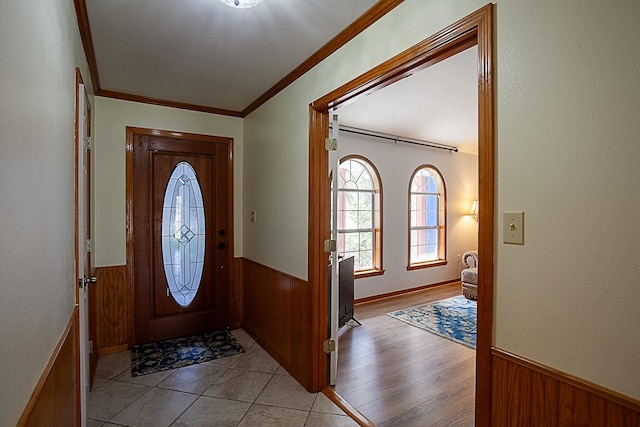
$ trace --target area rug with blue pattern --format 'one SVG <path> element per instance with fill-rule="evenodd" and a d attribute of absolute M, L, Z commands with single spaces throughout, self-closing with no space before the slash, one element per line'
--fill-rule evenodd
<path fill-rule="evenodd" d="M 245 352 L 243 348 L 228 330 L 209 332 L 192 336 L 166 340 L 132 346 L 132 354 L 131 375 L 134 377 L 182 367 L 220 358 Z"/>
<path fill-rule="evenodd" d="M 477 302 L 461 296 L 454 297 L 418 306 L 386 313 L 391 317 L 411 325 L 475 349 L 476 345 L 477 317 Z"/>

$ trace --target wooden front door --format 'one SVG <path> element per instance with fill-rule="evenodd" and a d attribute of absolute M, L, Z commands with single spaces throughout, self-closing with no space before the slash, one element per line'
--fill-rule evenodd
<path fill-rule="evenodd" d="M 134 134 L 133 173 L 134 270 L 135 304 L 135 343 L 143 343 L 221 329 L 228 326 L 229 236 L 229 180 L 230 139 L 189 135 L 161 135 Z"/>

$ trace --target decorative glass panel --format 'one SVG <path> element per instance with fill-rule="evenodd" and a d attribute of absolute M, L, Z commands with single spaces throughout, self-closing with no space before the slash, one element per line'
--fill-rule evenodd
<path fill-rule="evenodd" d="M 189 306 L 197 294 L 200 284 L 204 265 L 205 245 L 205 227 L 204 204 L 200 186 L 193 167 L 188 162 L 181 162 L 176 165 L 169 179 L 165 193 L 162 216 L 162 249 L 164 270 L 171 295 L 178 304 L 183 307 Z"/>

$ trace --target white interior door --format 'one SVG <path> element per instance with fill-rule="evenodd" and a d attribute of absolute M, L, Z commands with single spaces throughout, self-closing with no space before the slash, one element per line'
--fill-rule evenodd
<path fill-rule="evenodd" d="M 77 179 L 77 210 L 76 214 L 77 220 L 77 265 L 78 293 L 77 303 L 79 307 L 79 325 L 80 369 L 80 394 L 82 427 L 87 424 L 87 401 L 90 380 L 89 371 L 89 339 L 88 294 L 89 290 L 87 276 L 90 272 L 89 267 L 87 238 L 89 234 L 88 229 L 89 198 L 87 196 L 88 192 L 87 155 L 88 105 L 86 99 L 85 88 L 83 84 L 79 84 L 78 92 L 78 130 L 76 175 Z"/>
<path fill-rule="evenodd" d="M 331 124 L 329 138 L 331 143 L 329 149 L 329 175 L 331 178 L 331 240 L 335 243 L 331 249 L 331 271 L 329 328 L 330 342 L 334 342 L 334 348 L 330 353 L 330 385 L 335 385 L 337 377 L 338 355 L 339 304 L 339 262 L 337 249 L 338 233 L 337 221 L 338 217 L 337 213 L 338 199 L 338 176 L 339 160 L 338 143 L 339 123 L 337 114 L 330 110 L 329 112 Z"/>

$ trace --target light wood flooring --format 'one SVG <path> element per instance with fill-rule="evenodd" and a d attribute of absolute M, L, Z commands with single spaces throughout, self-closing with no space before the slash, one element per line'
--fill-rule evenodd
<path fill-rule="evenodd" d="M 409 427 L 442 426 L 474 426 L 475 374 L 475 350 L 389 317 L 385 313 L 398 309 L 415 306 L 461 294 L 460 282 L 357 305 L 354 316 L 362 323 L 361 327 L 351 321 L 340 330 L 338 375 L 335 391 L 360 412 L 380 427 L 395 426 Z"/>

